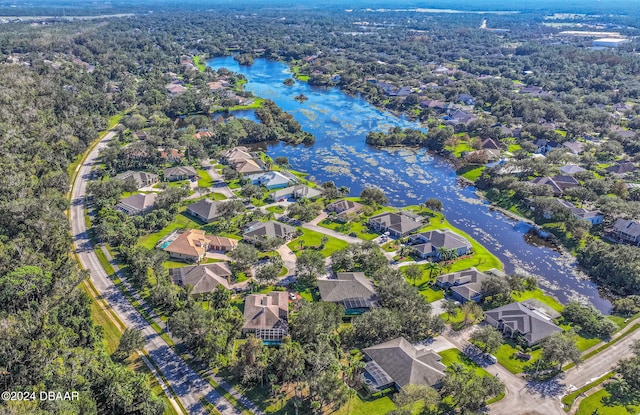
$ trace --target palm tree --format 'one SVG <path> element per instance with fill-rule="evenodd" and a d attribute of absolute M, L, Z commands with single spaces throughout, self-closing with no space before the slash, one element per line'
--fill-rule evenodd
<path fill-rule="evenodd" d="M 426 267 L 429 271 L 429 283 L 431 283 L 433 279 L 434 275 L 434 273 L 438 273 L 436 274 L 439 275 L 441 271 L 441 267 L 439 263 L 435 262 L 430 262 L 426 264 Z"/>

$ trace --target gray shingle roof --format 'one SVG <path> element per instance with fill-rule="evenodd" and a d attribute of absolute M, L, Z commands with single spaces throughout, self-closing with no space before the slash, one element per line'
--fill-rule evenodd
<path fill-rule="evenodd" d="M 471 249 L 471 244 L 463 237 L 447 229 L 443 230 L 436 230 L 420 233 L 419 235 L 422 239 L 426 239 L 431 246 L 438 248 L 443 247 L 447 249 L 457 249 L 465 247 Z"/>
<path fill-rule="evenodd" d="M 327 279 L 318 279 L 318 288 L 323 301 L 332 302 L 343 304 L 347 308 L 369 308 L 373 306 L 375 302 L 376 292 L 373 282 L 360 272 L 343 272 L 337 274 L 337 278 Z"/>
<path fill-rule="evenodd" d="M 189 285 L 193 287 L 192 294 L 203 294 L 212 292 L 219 284 L 228 289 L 230 288 L 228 279 L 232 274 L 228 263 L 221 262 L 208 264 L 175 268 L 171 270 L 171 276 L 174 283 L 183 286 Z"/>
<path fill-rule="evenodd" d="M 114 207 L 130 215 L 135 215 L 145 211 L 151 208 L 154 204 L 157 197 L 157 193 L 151 193 L 145 194 L 139 193 L 141 194 L 136 194 L 123 199 Z"/>
<path fill-rule="evenodd" d="M 423 385 L 432 386 L 438 384 L 444 376 L 445 365 L 440 362 L 440 356 L 431 350 L 418 350 L 405 339 L 400 337 L 365 349 L 362 351 L 381 368 L 393 379 L 395 383 L 402 387 L 409 384 Z"/>
<path fill-rule="evenodd" d="M 258 224 L 251 230 L 243 234 L 243 238 L 248 239 L 258 240 L 269 237 L 277 237 L 281 238 L 286 239 L 287 235 L 294 233 L 296 229 L 292 226 L 284 224 L 279 222 L 273 221 L 270 221 Z"/>
<path fill-rule="evenodd" d="M 369 219 L 369 222 L 397 232 L 401 234 L 405 234 L 420 228 L 422 226 L 420 223 L 405 215 L 390 212 L 387 212 L 374 216 Z"/>
<path fill-rule="evenodd" d="M 519 332 L 530 344 L 535 344 L 554 333 L 563 331 L 547 318 L 541 314 L 535 311 L 530 309 L 521 303 L 515 302 L 492 310 L 486 311 L 485 315 L 489 318 L 497 322 L 501 322 L 515 332 Z M 488 321 L 493 324 L 489 319 Z"/>
<path fill-rule="evenodd" d="M 274 291 L 267 294 L 252 294 L 247 296 L 245 300 L 244 314 L 245 320 L 244 329 L 269 329 L 278 327 L 283 321 L 288 319 L 288 299 L 287 292 L 281 291 Z"/>
<path fill-rule="evenodd" d="M 215 218 L 219 216 L 218 209 L 220 205 L 225 202 L 213 201 L 209 199 L 203 199 L 187 206 L 186 211 L 191 214 L 198 217 L 203 218 L 207 221 L 210 221 Z"/>
<path fill-rule="evenodd" d="M 165 178 L 173 176 L 196 176 L 197 174 L 196 170 L 191 166 L 179 166 L 175 167 L 164 169 L 163 173 Z"/>

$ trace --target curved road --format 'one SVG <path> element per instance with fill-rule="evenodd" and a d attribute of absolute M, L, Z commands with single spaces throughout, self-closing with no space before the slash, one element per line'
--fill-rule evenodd
<path fill-rule="evenodd" d="M 80 167 L 72 189 L 70 217 L 74 246 L 81 265 L 90 272 L 90 278 L 98 292 L 127 327 L 139 330 L 146 336 L 145 350 L 168 382 L 176 396 L 187 410 L 189 414 L 200 414 L 205 415 L 209 413 L 200 402 L 201 397 L 215 405 L 217 410 L 223 415 L 241 415 L 238 411 L 223 397 L 215 391 L 207 381 L 200 376 L 179 356 L 168 345 L 138 312 L 108 277 L 100 263 L 88 235 L 84 218 L 84 211 L 86 187 L 100 150 L 112 139 L 115 133 L 110 131 L 90 152 Z"/>

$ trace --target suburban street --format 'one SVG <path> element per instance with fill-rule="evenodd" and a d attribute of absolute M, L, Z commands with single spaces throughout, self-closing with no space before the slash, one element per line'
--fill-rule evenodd
<path fill-rule="evenodd" d="M 108 277 L 101 265 L 88 236 L 84 218 L 84 209 L 87 184 L 99 152 L 116 133 L 110 132 L 101 141 L 90 153 L 79 169 L 76 181 L 73 185 L 71 203 L 70 218 L 75 249 L 82 266 L 90 272 L 90 278 L 96 289 L 103 298 L 127 327 L 139 330 L 146 336 L 146 343 L 144 348 L 177 397 L 190 414 L 205 414 L 209 413 L 200 402 L 201 397 L 215 405 L 218 411 L 224 415 L 237 415 L 241 414 L 226 399 L 216 392 L 206 380 L 201 377 L 179 356 L 168 345 L 145 320 Z"/>

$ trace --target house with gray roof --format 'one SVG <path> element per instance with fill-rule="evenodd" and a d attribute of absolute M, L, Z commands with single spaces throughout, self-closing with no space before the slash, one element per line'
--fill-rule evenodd
<path fill-rule="evenodd" d="M 322 192 L 316 189 L 310 187 L 306 185 L 299 184 L 281 189 L 276 190 L 268 195 L 268 199 L 274 202 L 286 200 L 295 200 L 303 198 L 311 199 L 317 197 L 321 196 Z"/>
<path fill-rule="evenodd" d="M 632 220 L 622 219 L 617 219 L 613 226 L 611 233 L 614 238 L 618 241 L 622 243 L 626 243 L 634 245 L 640 245 L 640 223 Z"/>
<path fill-rule="evenodd" d="M 246 231 L 243 235 L 243 240 L 249 243 L 260 245 L 265 239 L 272 238 L 279 238 L 285 241 L 293 239 L 296 235 L 296 228 L 292 226 L 276 221 L 269 221 L 267 222 L 260 222 L 255 224 Z"/>
<path fill-rule="evenodd" d="M 520 336 L 524 339 L 529 346 L 537 344 L 549 336 L 557 332 L 562 332 L 563 330 L 552 322 L 551 318 L 538 309 L 529 308 L 526 304 L 515 302 L 492 310 L 485 311 L 486 322 L 501 331 L 506 335 L 511 337 Z"/>
<path fill-rule="evenodd" d="M 173 283 L 183 287 L 191 286 L 191 294 L 198 296 L 207 294 L 213 292 L 219 285 L 229 290 L 231 283 L 231 279 L 232 273 L 229 264 L 225 262 L 216 262 L 207 264 L 169 269 L 170 275 Z"/>
<path fill-rule="evenodd" d="M 624 160 L 626 161 L 618 161 L 613 165 L 606 168 L 604 170 L 615 175 L 624 175 L 633 172 L 636 168 L 633 162 Z"/>
<path fill-rule="evenodd" d="M 244 307 L 244 317 L 245 321 L 242 330 L 243 334 L 253 333 L 256 337 L 269 344 L 277 344 L 281 342 L 283 337 L 288 334 L 288 294 L 284 291 L 273 291 L 268 294 L 251 294 L 246 297 Z"/>
<path fill-rule="evenodd" d="M 570 141 L 562 144 L 565 147 L 572 153 L 576 155 L 580 154 L 584 151 L 585 145 L 584 143 L 576 141 Z"/>
<path fill-rule="evenodd" d="M 441 361 L 441 357 L 431 349 L 418 349 L 405 339 L 400 337 L 389 341 L 363 349 L 363 353 L 366 361 L 363 375 L 365 384 L 372 390 L 382 390 L 393 386 L 398 390 L 410 384 L 435 387 L 441 384 L 446 367 Z"/>
<path fill-rule="evenodd" d="M 131 216 L 143 214 L 153 209 L 154 204 L 157 197 L 157 193 L 150 193 L 146 194 L 140 193 L 141 194 L 136 194 L 123 199 L 117 204 L 116 203 L 115 209 L 119 210 Z"/>
<path fill-rule="evenodd" d="M 585 171 L 587 170 L 577 165 L 566 165 L 561 167 L 560 168 L 560 172 L 564 175 L 573 175 L 580 172 Z"/>
<path fill-rule="evenodd" d="M 288 172 L 270 171 L 264 173 L 254 174 L 247 177 L 249 178 L 254 185 L 263 186 L 270 190 L 284 188 L 295 184 L 299 181 L 295 176 Z"/>
<path fill-rule="evenodd" d="M 197 173 L 194 167 L 190 166 L 179 166 L 168 168 L 163 170 L 164 179 L 168 181 L 173 181 L 186 180 L 188 179 L 193 180 L 197 177 Z"/>
<path fill-rule="evenodd" d="M 115 176 L 115 179 L 120 180 L 124 182 L 130 182 L 134 183 L 137 189 L 155 184 L 158 180 L 158 175 L 141 171 L 127 171 L 122 173 Z"/>
<path fill-rule="evenodd" d="M 462 303 L 469 301 L 479 302 L 482 298 L 482 282 L 491 276 L 487 273 L 484 273 L 473 267 L 468 269 L 452 273 L 441 275 L 436 278 L 436 285 L 444 289 L 450 289 L 452 296 L 458 301 Z"/>
<path fill-rule="evenodd" d="M 203 199 L 194 203 L 193 203 L 186 206 L 186 213 L 196 217 L 206 223 L 209 223 L 220 216 L 220 213 L 218 212 L 219 208 L 224 202 L 220 201 L 213 201 L 209 199 Z"/>
<path fill-rule="evenodd" d="M 336 274 L 336 278 L 318 279 L 318 287 L 322 301 L 337 303 L 343 305 L 346 309 L 346 314 L 359 314 L 377 305 L 377 295 L 375 287 L 372 281 L 366 277 L 364 273 L 360 272 L 340 272 Z"/>
<path fill-rule="evenodd" d="M 371 217 L 368 222 L 369 226 L 374 230 L 382 233 L 387 232 L 392 236 L 399 238 L 404 237 L 417 230 L 424 225 L 402 212 L 395 213 L 391 212 L 384 212 L 384 213 Z"/>
<path fill-rule="evenodd" d="M 363 208 L 363 204 L 348 200 L 344 199 L 328 204 L 325 209 L 329 212 L 333 212 L 337 213 L 337 220 L 344 222 L 348 221 L 347 220 L 347 215 L 352 214 L 358 213 Z"/>
<path fill-rule="evenodd" d="M 415 254 L 423 259 L 430 258 L 434 260 L 442 260 L 441 249 L 454 250 L 458 257 L 472 253 L 472 245 L 467 239 L 447 229 L 443 230 L 436 230 L 425 232 L 410 236 L 409 240 L 413 245 L 412 247 Z"/>
<path fill-rule="evenodd" d="M 572 203 L 568 201 L 561 199 L 555 199 L 559 204 L 570 210 L 573 215 L 577 218 L 589 221 L 593 225 L 597 225 L 603 223 L 604 215 L 599 211 L 592 211 L 582 208 L 578 208 Z"/>

